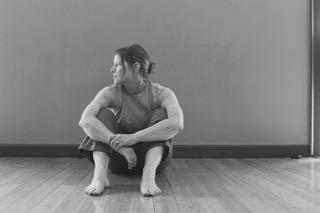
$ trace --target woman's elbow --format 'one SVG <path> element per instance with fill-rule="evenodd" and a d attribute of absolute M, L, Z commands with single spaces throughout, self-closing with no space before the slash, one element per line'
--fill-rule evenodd
<path fill-rule="evenodd" d="M 183 122 L 181 121 L 179 122 L 177 122 L 175 126 L 176 131 L 179 132 L 183 130 L 184 126 Z"/>
<path fill-rule="evenodd" d="M 86 120 L 87 119 L 81 118 L 78 124 L 82 129 L 87 129 L 90 127 L 90 123 Z"/>
<path fill-rule="evenodd" d="M 178 129 L 179 132 L 183 130 L 184 129 L 184 125 L 182 121 L 180 124 L 179 122 Z"/>

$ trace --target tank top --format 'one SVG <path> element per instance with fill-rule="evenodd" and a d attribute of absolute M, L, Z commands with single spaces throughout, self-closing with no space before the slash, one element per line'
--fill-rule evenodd
<path fill-rule="evenodd" d="M 114 95 L 114 99 L 119 103 L 114 105 L 118 105 L 116 112 L 116 118 L 118 122 L 121 132 L 126 134 L 130 134 L 138 131 L 142 129 L 146 128 L 151 116 L 152 111 L 160 107 L 159 98 L 160 85 L 152 82 L 148 80 L 144 80 L 146 84 L 142 92 L 136 95 L 128 94 L 124 86 L 120 86 L 114 87 L 115 97 Z"/>

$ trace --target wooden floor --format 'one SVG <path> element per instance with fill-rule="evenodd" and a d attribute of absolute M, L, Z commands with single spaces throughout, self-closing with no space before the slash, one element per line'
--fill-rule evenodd
<path fill-rule="evenodd" d="M 163 191 L 162 195 L 152 198 L 141 197 L 139 190 L 139 184 L 140 180 L 138 176 L 123 176 L 112 174 L 110 176 L 111 188 L 107 189 L 103 195 L 98 197 L 91 197 L 84 194 L 83 189 L 91 182 L 93 166 L 86 159 L 64 158 L 0 158 L 0 212 L 10 213 L 29 212 L 35 213 L 62 212 L 108 212 L 112 213 L 129 212 L 139 213 L 144 212 L 150 213 L 155 212 L 175 213 L 202 212 L 209 213 L 216 212 L 220 213 L 227 212 L 257 212 L 261 213 L 276 212 L 304 213 L 309 212 L 320 212 L 320 160 L 313 158 L 291 159 L 287 158 L 269 159 L 173 159 L 169 167 L 156 177 L 158 184 Z"/>

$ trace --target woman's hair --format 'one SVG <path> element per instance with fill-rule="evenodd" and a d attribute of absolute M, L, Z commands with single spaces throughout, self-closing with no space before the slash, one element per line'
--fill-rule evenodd
<path fill-rule="evenodd" d="M 124 61 L 126 61 L 132 67 L 134 63 L 138 62 L 140 65 L 140 72 L 143 78 L 149 78 L 149 75 L 154 72 L 156 68 L 156 64 L 153 62 L 151 62 L 149 54 L 147 53 L 143 47 L 137 44 L 134 44 L 127 47 L 123 47 L 118 49 L 115 51 L 115 55 L 118 55 L 121 59 L 122 64 L 124 65 Z"/>

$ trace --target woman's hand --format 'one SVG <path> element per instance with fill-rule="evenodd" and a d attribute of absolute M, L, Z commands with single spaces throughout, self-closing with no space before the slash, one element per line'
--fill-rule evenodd
<path fill-rule="evenodd" d="M 129 147 L 123 147 L 118 150 L 118 152 L 123 156 L 124 156 L 128 163 L 128 169 L 130 169 L 130 170 L 134 167 L 136 166 L 137 160 L 137 159 L 134 149 Z"/>
<path fill-rule="evenodd" d="M 116 137 L 111 138 L 111 141 L 109 141 L 109 145 L 116 151 L 117 151 L 122 147 L 132 146 L 138 142 L 136 138 L 133 134 L 118 134 L 114 136 Z"/>

